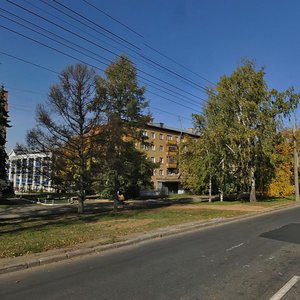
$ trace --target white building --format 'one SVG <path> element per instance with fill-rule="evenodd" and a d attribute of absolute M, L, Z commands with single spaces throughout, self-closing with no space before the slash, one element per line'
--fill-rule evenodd
<path fill-rule="evenodd" d="M 17 192 L 44 191 L 49 192 L 54 191 L 51 185 L 50 175 L 51 169 L 51 153 L 46 153 L 36 152 L 28 153 L 21 150 L 12 150 L 9 154 L 8 165 L 8 169 L 9 181 L 13 183 L 13 187 L 16 193 Z"/>

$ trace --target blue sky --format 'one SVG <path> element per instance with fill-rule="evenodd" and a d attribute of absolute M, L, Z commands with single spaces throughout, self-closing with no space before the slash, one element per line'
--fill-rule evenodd
<path fill-rule="evenodd" d="M 157 122 L 163 122 L 170 126 L 187 128 L 192 126 L 190 119 L 191 113 L 201 112 L 201 102 L 207 98 L 201 87 L 209 86 L 210 82 L 216 83 L 223 74 L 229 75 L 239 64 L 243 58 L 255 59 L 258 67 L 265 66 L 268 87 L 283 90 L 293 85 L 299 91 L 300 57 L 300 23 L 298 15 L 300 8 L 300 1 L 256 0 L 249 1 L 235 0 L 154 0 L 150 1 L 142 0 L 87 0 L 139 34 L 131 31 L 90 6 L 82 0 L 47 0 L 46 2 L 62 10 L 61 3 L 115 34 L 102 31 L 92 23 L 88 23 L 94 30 L 83 25 L 38 0 L 0 0 L 0 81 L 9 91 L 9 109 L 12 128 L 8 130 L 8 150 L 18 142 L 23 143 L 28 129 L 35 125 L 35 108 L 37 103 L 42 103 L 46 100 L 49 86 L 57 82 L 57 74 L 26 64 L 6 55 L 1 52 L 41 65 L 57 72 L 61 71 L 66 65 L 77 63 L 74 59 L 65 56 L 7 30 L 3 26 L 64 52 L 99 68 L 98 72 L 102 75 L 106 66 L 98 61 L 105 59 L 113 60 L 115 55 L 101 48 L 105 48 L 119 55 L 125 53 L 131 57 L 139 70 L 140 80 L 143 86 L 146 78 L 147 98 L 150 102 L 150 109 Z M 26 24 L 7 12 L 12 13 L 95 53 L 88 57 L 53 41 L 7 19 L 7 17 Z M 84 40 L 12 4 L 13 2 L 91 41 Z M 180 78 L 150 65 L 149 60 L 154 61 L 180 75 Z M 185 69 L 155 52 L 145 45 L 148 45 L 170 57 L 185 67 Z M 38 29 L 26 23 L 27 27 Z M 149 58 L 145 63 L 144 57 Z M 188 79 L 189 83 L 182 81 Z"/>

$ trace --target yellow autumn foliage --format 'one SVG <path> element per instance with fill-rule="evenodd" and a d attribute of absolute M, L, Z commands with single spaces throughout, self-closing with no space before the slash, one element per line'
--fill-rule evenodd
<path fill-rule="evenodd" d="M 278 197 L 289 196 L 294 194 L 293 176 L 293 134 L 291 129 L 285 129 L 282 133 L 283 141 L 276 146 L 277 166 L 275 172 L 275 177 L 272 181 L 270 185 L 268 190 L 267 195 L 273 197 Z M 300 141 L 300 130 L 298 129 L 296 133 L 297 140 Z M 298 141 L 298 143 L 297 147 L 299 152 L 300 144 Z"/>
<path fill-rule="evenodd" d="M 294 192 L 294 187 L 291 180 L 291 175 L 292 175 L 290 163 L 283 163 L 285 164 L 281 164 L 276 170 L 276 174 L 275 177 L 269 187 L 268 192 L 268 196 L 273 197 L 282 197 L 292 195 Z"/>

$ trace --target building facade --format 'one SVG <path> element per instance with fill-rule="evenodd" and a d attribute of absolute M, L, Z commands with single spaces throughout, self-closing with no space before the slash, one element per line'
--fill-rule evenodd
<path fill-rule="evenodd" d="M 50 192 L 54 191 L 51 185 L 50 175 L 51 169 L 51 155 L 46 153 L 26 153 L 21 150 L 13 150 L 9 153 L 8 164 L 8 169 L 9 181 L 12 182 L 15 192 L 26 192 L 37 191 Z"/>
<path fill-rule="evenodd" d="M 135 146 L 145 152 L 147 156 L 152 162 L 157 163 L 158 167 L 154 171 L 151 180 L 153 186 L 151 190 L 143 191 L 142 194 L 151 194 L 155 193 L 172 194 L 183 193 L 184 189 L 181 186 L 180 172 L 178 166 L 179 145 L 184 142 L 187 138 L 199 138 L 199 136 L 191 131 L 182 130 L 166 126 L 162 123 L 149 123 L 143 132 L 147 144 L 138 144 Z M 55 190 L 51 187 L 50 172 L 51 174 L 51 154 L 41 153 L 25 153 L 21 150 L 13 150 L 9 155 L 8 173 L 10 182 L 12 182 L 15 192 L 23 192 L 40 191 L 51 192 Z"/>
<path fill-rule="evenodd" d="M 153 189 L 159 193 L 172 194 L 183 193 L 184 191 L 181 186 L 180 171 L 179 173 L 178 163 L 179 145 L 188 138 L 199 138 L 199 136 L 191 131 L 182 130 L 166 126 L 162 123 L 152 123 L 154 124 L 149 124 L 143 133 L 146 138 L 148 145 L 141 145 L 142 150 L 144 150 L 151 161 L 159 164 L 159 168 L 155 169 L 152 177 Z"/>

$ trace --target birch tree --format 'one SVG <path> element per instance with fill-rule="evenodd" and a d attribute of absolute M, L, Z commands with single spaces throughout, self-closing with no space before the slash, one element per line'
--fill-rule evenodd
<path fill-rule="evenodd" d="M 249 201 L 256 201 L 256 192 L 257 186 L 263 187 L 269 184 L 274 174 L 274 161 L 273 156 L 277 139 L 283 118 L 288 116 L 295 108 L 299 99 L 299 94 L 295 94 L 292 87 L 283 92 L 279 92 L 274 89 L 269 90 L 264 78 L 265 74 L 264 68 L 256 70 L 254 62 L 246 61 L 229 76 L 222 76 L 215 89 L 210 91 L 208 102 L 201 117 L 196 118 L 201 130 L 207 149 L 211 149 L 212 153 L 211 162 L 214 166 L 214 173 L 221 195 L 225 192 L 238 194 L 249 193 Z"/>

